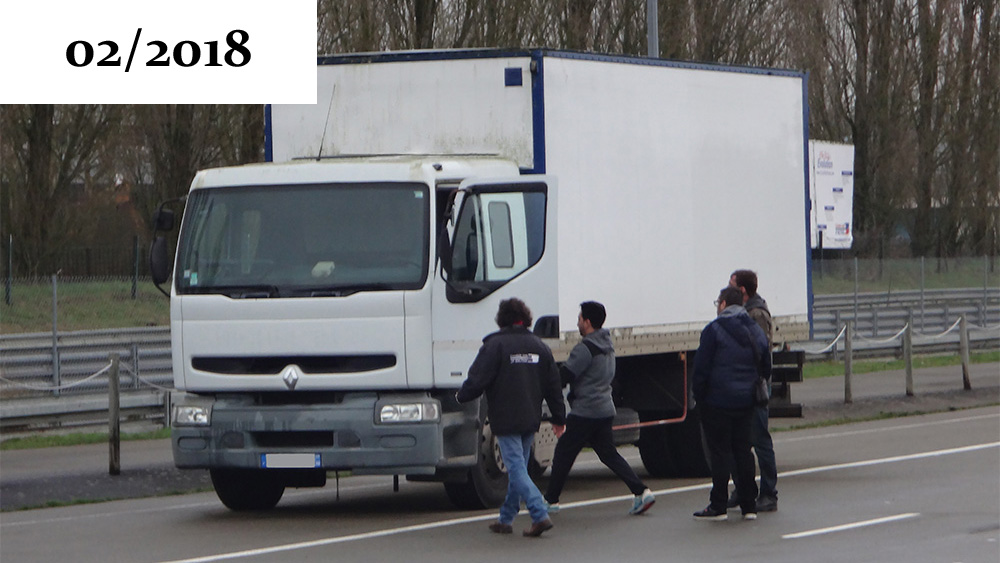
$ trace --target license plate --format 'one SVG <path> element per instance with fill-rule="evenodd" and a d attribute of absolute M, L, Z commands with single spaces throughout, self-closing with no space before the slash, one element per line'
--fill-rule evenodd
<path fill-rule="evenodd" d="M 262 454 L 260 460 L 261 468 L 275 469 L 280 468 L 290 469 L 291 468 L 300 468 L 305 469 L 321 467 L 321 457 L 319 453 L 277 453 L 275 454 Z"/>

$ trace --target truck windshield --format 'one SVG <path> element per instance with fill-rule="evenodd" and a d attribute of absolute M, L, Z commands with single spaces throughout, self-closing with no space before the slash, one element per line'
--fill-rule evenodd
<path fill-rule="evenodd" d="M 418 289 L 426 282 L 429 251 L 429 190 L 421 183 L 381 183 L 377 184 L 337 184 L 290 186 L 262 186 L 204 189 L 191 192 L 179 244 L 176 280 L 177 293 L 221 293 L 237 298 L 333 296 L 363 291 Z"/>

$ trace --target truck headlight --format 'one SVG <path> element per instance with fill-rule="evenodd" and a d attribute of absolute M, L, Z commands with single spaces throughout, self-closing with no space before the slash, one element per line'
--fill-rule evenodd
<path fill-rule="evenodd" d="M 175 405 L 173 415 L 173 424 L 176 426 L 209 426 L 211 419 L 211 407 L 204 405 Z"/>
<path fill-rule="evenodd" d="M 379 415 L 379 423 L 386 424 L 401 423 L 434 422 L 440 420 L 440 410 L 437 402 L 429 402 L 425 403 L 396 403 L 384 404 L 381 408 Z"/>

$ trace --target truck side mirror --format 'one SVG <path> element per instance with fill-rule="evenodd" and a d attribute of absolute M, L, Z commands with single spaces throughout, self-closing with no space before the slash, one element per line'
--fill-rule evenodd
<path fill-rule="evenodd" d="M 172 210 L 164 208 L 162 206 L 153 213 L 153 221 L 154 231 L 161 231 L 168 232 L 173 230 L 175 221 L 175 214 Z"/>
<path fill-rule="evenodd" d="M 169 259 L 166 239 L 162 236 L 156 236 L 152 242 L 150 252 L 150 270 L 153 282 L 158 286 L 163 283 L 169 278 L 171 267 Z M 172 212 L 171 214 L 171 223 L 172 221 Z"/>

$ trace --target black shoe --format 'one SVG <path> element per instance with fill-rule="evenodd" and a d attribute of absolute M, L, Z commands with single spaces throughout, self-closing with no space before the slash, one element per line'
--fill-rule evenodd
<path fill-rule="evenodd" d="M 501 534 L 511 534 L 513 530 L 512 525 L 508 524 L 504 524 L 500 522 L 494 522 L 489 525 L 489 530 L 494 533 Z"/>
<path fill-rule="evenodd" d="M 544 532 L 553 528 L 553 524 L 549 518 L 547 518 L 541 521 L 533 523 L 529 528 L 523 530 L 523 536 L 528 537 L 539 537 Z"/>
<path fill-rule="evenodd" d="M 714 509 L 710 505 L 703 510 L 693 514 L 696 519 L 701 520 L 721 521 L 727 519 L 727 512 Z"/>
<path fill-rule="evenodd" d="M 777 511 L 777 501 L 776 497 L 768 496 L 760 496 L 756 502 L 756 508 L 757 512 L 772 512 Z"/>

